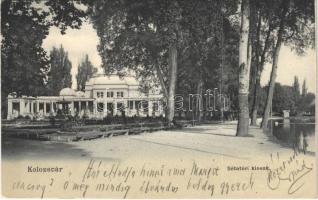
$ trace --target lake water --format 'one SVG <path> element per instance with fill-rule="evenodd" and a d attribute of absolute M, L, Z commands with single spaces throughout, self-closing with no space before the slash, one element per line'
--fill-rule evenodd
<path fill-rule="evenodd" d="M 276 120 L 271 120 L 271 123 L 269 123 L 271 133 L 274 136 L 283 144 L 307 153 L 314 153 L 315 151 L 315 125 L 314 123 L 306 122 L 298 122 L 292 119 L 277 119 L 279 120 L 274 119 Z"/>

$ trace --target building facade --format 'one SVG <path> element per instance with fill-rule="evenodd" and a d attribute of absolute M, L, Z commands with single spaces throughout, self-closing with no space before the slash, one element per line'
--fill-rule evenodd
<path fill-rule="evenodd" d="M 8 96 L 8 112 L 7 119 L 10 120 L 18 117 L 19 116 L 28 116 L 33 119 L 39 119 L 51 116 L 55 116 L 60 112 L 74 116 L 93 118 L 100 119 L 109 116 L 139 116 L 143 117 L 148 116 L 157 116 L 164 115 L 163 108 L 161 103 L 162 97 L 158 88 L 154 88 L 147 93 L 141 92 L 139 88 L 140 84 L 136 78 L 132 76 L 119 77 L 118 75 L 111 74 L 113 75 L 96 74 L 86 82 L 85 91 L 75 91 L 70 88 L 65 88 L 60 91 L 59 96 L 44 96 L 32 97 L 26 96 L 18 97 L 13 93 Z"/>

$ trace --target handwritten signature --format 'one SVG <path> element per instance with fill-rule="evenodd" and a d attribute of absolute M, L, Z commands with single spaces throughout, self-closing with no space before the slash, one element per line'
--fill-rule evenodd
<path fill-rule="evenodd" d="M 267 178 L 267 185 L 271 190 L 275 190 L 279 188 L 282 181 L 286 181 L 290 183 L 288 190 L 288 194 L 293 194 L 303 187 L 305 183 L 303 179 L 303 178 L 313 170 L 313 167 L 309 167 L 303 159 L 300 165 L 298 158 L 297 160 L 298 152 L 294 151 L 294 155 L 290 156 L 289 159 L 281 162 L 279 167 L 272 169 L 269 170 Z M 277 157 L 279 161 L 279 155 L 277 152 Z"/>

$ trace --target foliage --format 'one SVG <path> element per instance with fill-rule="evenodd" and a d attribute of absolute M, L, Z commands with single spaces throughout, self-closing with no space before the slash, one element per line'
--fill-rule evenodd
<path fill-rule="evenodd" d="M 3 0 L 1 3 L 1 31 L 2 35 L 1 52 L 1 89 L 2 114 L 5 115 L 6 107 L 6 98 L 9 93 L 16 92 L 18 96 L 27 95 L 37 96 L 46 94 L 45 88 L 46 78 L 49 68 L 49 59 L 42 46 L 43 39 L 48 35 L 49 27 L 58 26 L 64 34 L 67 27 L 76 28 L 78 29 L 87 13 L 82 9 L 78 8 L 79 1 L 64 1 L 50 0 L 43 2 L 39 0 L 23 0 L 19 1 Z"/>
<path fill-rule="evenodd" d="M 93 66 L 88 57 L 88 55 L 86 55 L 84 59 L 82 61 L 78 66 L 78 71 L 76 76 L 77 82 L 77 90 L 80 91 L 84 91 L 85 87 L 85 84 L 88 79 L 91 78 L 94 73 L 96 73 L 97 69 L 93 67 Z"/>
<path fill-rule="evenodd" d="M 305 112 L 313 114 L 314 113 L 315 105 L 315 95 L 312 93 L 308 93 L 305 95 L 301 95 L 301 97 L 296 89 L 295 91 L 295 86 L 290 86 L 282 85 L 276 82 L 275 87 L 275 93 L 274 91 L 272 106 L 273 106 L 272 111 L 276 113 L 282 113 L 284 109 L 285 110 L 289 110 L 292 116 L 293 115 L 300 115 L 304 113 Z M 297 98 L 296 99 L 294 95 L 299 95 Z M 295 82 L 297 86 L 297 81 Z M 295 80 L 298 80 L 296 77 Z"/>
<path fill-rule="evenodd" d="M 25 95 L 38 95 L 42 94 L 44 87 L 44 81 L 46 77 L 45 75 L 48 70 L 48 59 L 44 50 L 41 46 L 42 45 L 42 41 L 48 33 L 48 26 L 45 20 L 47 14 L 38 12 L 33 8 L 31 6 L 31 2 L 27 1 L 19 1 L 14 4 L 10 1 L 3 1 L 1 4 L 1 14 L 2 18 L 1 22 L 2 36 L 3 36 L 1 48 L 1 69 L 2 97 L 6 97 L 10 92 L 16 92 L 18 96 Z"/>
<path fill-rule="evenodd" d="M 304 96 L 308 95 L 307 94 L 308 89 L 306 83 L 306 79 L 304 79 L 302 86 L 302 91 L 301 95 Z"/>
<path fill-rule="evenodd" d="M 260 84 L 259 82 L 259 78 L 262 72 L 265 63 L 274 61 L 276 52 L 275 47 L 278 42 L 278 34 L 281 29 L 281 35 L 279 43 L 282 43 L 286 46 L 288 46 L 298 54 L 303 55 L 307 47 L 313 47 L 314 41 L 314 0 L 308 0 L 304 1 L 298 0 L 266 0 L 260 1 L 250 0 L 253 2 L 254 8 L 251 13 L 251 27 L 254 27 L 251 33 L 253 54 L 252 63 L 252 68 L 251 72 L 252 78 L 251 93 L 250 99 L 253 100 L 253 111 L 258 110 L 257 106 L 260 100 L 258 91 L 256 91 Z M 268 94 L 268 102 L 271 102 L 272 96 Z M 279 56 L 279 49 L 278 47 L 277 56 L 277 60 Z M 274 78 L 271 84 L 274 87 Z M 266 112 L 269 112 L 268 107 Z"/>
<path fill-rule="evenodd" d="M 49 14 L 49 18 L 47 18 L 49 25 L 59 27 L 60 31 L 64 35 L 67 28 L 78 29 L 81 27 L 83 20 L 87 18 L 87 16 L 86 9 L 81 5 L 81 1 L 79 0 L 67 0 L 69 1 L 61 0 L 48 0 L 43 4 L 46 5 L 42 8 L 48 8 L 49 11 L 47 13 Z M 41 2 L 40 0 L 32 0 L 35 1 Z"/>
<path fill-rule="evenodd" d="M 50 53 L 50 69 L 48 73 L 47 88 L 47 90 L 48 94 L 53 95 L 59 95 L 60 90 L 67 87 L 71 87 L 72 83 L 72 79 L 71 70 L 72 66 L 71 62 L 68 57 L 68 53 L 64 50 L 62 44 L 59 49 L 55 48 L 54 46 Z"/>
<path fill-rule="evenodd" d="M 277 83 L 275 85 L 275 91 L 273 97 L 272 107 L 272 111 L 276 113 L 282 113 L 284 109 L 285 110 L 290 110 L 292 114 L 293 113 L 294 113 L 296 108 L 296 104 L 293 97 L 294 96 L 294 92 L 292 87 L 288 86 L 282 86 L 281 84 Z"/>
<path fill-rule="evenodd" d="M 168 56 L 170 44 L 177 41 L 178 53 L 178 69 L 177 94 L 187 94 L 196 92 L 197 85 L 202 82 L 202 90 L 211 89 L 218 87 L 219 89 L 222 81 L 222 93 L 229 93 L 234 100 L 237 97 L 235 88 L 237 78 L 235 66 L 237 62 L 238 29 L 237 25 L 228 19 L 237 10 L 237 5 L 235 2 L 211 1 L 204 0 L 194 1 L 163 1 L 151 0 L 149 1 L 139 0 L 134 2 L 128 1 L 101 1 L 90 2 L 90 13 L 92 21 L 100 39 L 100 44 L 98 49 L 103 61 L 103 66 L 108 73 L 119 71 L 124 74 L 128 71 L 132 71 L 136 73 L 137 77 L 141 78 L 143 83 L 150 85 L 159 85 L 158 71 L 162 71 L 163 77 L 164 87 L 169 88 L 169 66 Z M 221 73 L 221 62 L 224 71 Z M 224 47 L 224 53 L 220 53 Z"/>
<path fill-rule="evenodd" d="M 311 93 L 308 93 L 304 95 L 303 94 L 297 106 L 297 114 L 310 113 L 312 115 L 316 114 L 315 113 L 315 94 Z"/>
<path fill-rule="evenodd" d="M 273 60 L 272 71 L 269 84 L 269 88 L 263 118 L 262 124 L 262 128 L 266 129 L 272 100 L 274 91 L 277 73 L 277 65 L 279 57 L 281 45 L 284 44 L 291 47 L 297 53 L 301 55 L 303 54 L 305 49 L 310 45 L 314 44 L 314 37 L 312 33 L 314 32 L 314 0 L 309 0 L 304 3 L 303 1 L 295 0 L 283 0 L 274 2 L 270 0 L 269 8 L 272 8 L 273 12 L 269 19 L 277 31 L 277 34 L 275 40 L 275 48 L 273 48 Z M 295 98 L 297 98 L 297 94 L 296 94 Z"/>
<path fill-rule="evenodd" d="M 296 77 L 295 75 L 293 84 L 292 88 L 293 96 L 291 97 L 295 103 L 296 104 L 298 104 L 300 97 L 301 93 L 300 95 L 300 87 L 299 80 L 297 76 Z"/>

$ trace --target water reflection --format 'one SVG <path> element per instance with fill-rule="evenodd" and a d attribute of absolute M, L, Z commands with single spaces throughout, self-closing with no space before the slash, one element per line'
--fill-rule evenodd
<path fill-rule="evenodd" d="M 275 120 L 271 120 L 271 123 L 269 123 L 270 128 L 272 135 L 273 135 L 280 141 L 284 144 L 286 144 L 291 147 L 299 150 L 300 151 L 305 153 L 310 152 L 315 152 L 315 125 L 314 123 L 306 122 L 302 122 L 298 120 L 290 119 L 279 119 Z"/>

